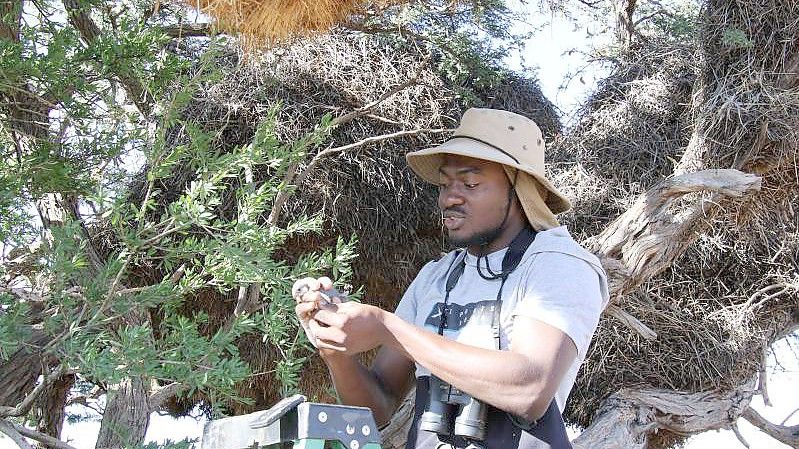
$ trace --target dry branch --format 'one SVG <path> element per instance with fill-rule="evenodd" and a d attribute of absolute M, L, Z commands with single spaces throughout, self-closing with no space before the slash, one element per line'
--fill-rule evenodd
<path fill-rule="evenodd" d="M 160 411 L 165 402 L 181 392 L 186 390 L 187 386 L 181 383 L 173 382 L 161 388 L 150 395 L 147 401 L 151 413 L 153 412 Z"/>
<path fill-rule="evenodd" d="M 647 340 L 653 340 L 657 338 L 657 333 L 636 318 L 625 311 L 615 304 L 609 304 L 605 311 L 608 315 L 617 319 L 626 326 L 633 330 L 642 337 Z"/>
<path fill-rule="evenodd" d="M 4 426 L 10 425 L 18 434 L 35 440 L 43 444 L 47 447 L 57 449 L 77 449 L 65 442 L 51 436 L 4 420 L 0 420 L 0 426 Z M 21 445 L 19 446 L 24 449 L 26 447 Z M 0 427 L 0 431 L 5 430 L 1 427 Z M 15 440 L 18 444 L 19 442 Z"/>
<path fill-rule="evenodd" d="M 182 24 L 160 27 L 159 29 L 165 34 L 173 38 L 198 37 L 208 37 L 217 34 L 217 31 L 212 24 L 206 23 L 180 23 Z"/>
<path fill-rule="evenodd" d="M 720 197 L 739 197 L 760 189 L 761 177 L 729 169 L 717 169 L 679 175 L 666 180 L 639 197 L 631 208 L 612 223 L 602 233 L 586 242 L 602 258 L 618 258 L 629 271 L 629 276 L 618 291 L 611 292 L 616 297 L 629 293 L 646 281 L 669 267 L 699 235 L 700 223 L 720 201 Z M 708 198 L 703 197 L 694 201 L 692 205 L 684 209 L 681 215 L 686 218 L 680 220 L 669 211 L 669 206 L 688 193 L 711 192 L 717 194 Z"/>
<path fill-rule="evenodd" d="M 647 447 L 647 438 L 662 429 L 681 435 L 691 435 L 702 431 L 730 427 L 747 407 L 755 391 L 753 382 L 749 382 L 736 390 L 722 394 L 709 392 L 690 394 L 655 388 L 623 389 L 607 398 L 600 408 L 591 426 L 573 441 L 574 449 L 609 448 L 643 449 Z"/>
<path fill-rule="evenodd" d="M 778 425 L 770 422 L 761 415 L 755 410 L 750 407 L 743 412 L 742 417 L 771 437 L 793 448 L 799 448 L 799 425 L 791 426 Z"/>
<path fill-rule="evenodd" d="M 14 443 L 18 445 L 20 449 L 34 449 L 23 436 L 19 432 L 14 424 L 4 419 L 0 419 L 0 431 L 9 437 Z"/>

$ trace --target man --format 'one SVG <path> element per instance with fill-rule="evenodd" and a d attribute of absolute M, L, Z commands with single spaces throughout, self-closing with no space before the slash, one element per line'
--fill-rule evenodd
<path fill-rule="evenodd" d="M 418 176 L 439 186 L 438 203 L 450 243 L 467 250 L 457 250 L 424 266 L 393 313 L 368 305 L 351 302 L 331 304 L 324 292 L 333 288 L 330 278 L 304 279 L 295 284 L 296 311 L 309 337 L 328 366 L 336 390 L 344 403 L 371 407 L 378 424 L 386 424 L 416 377 L 416 409 L 406 448 L 470 447 L 517 448 L 569 447 L 560 416 L 608 296 L 606 276 L 597 258 L 576 244 L 554 216 L 571 206 L 544 176 L 544 144 L 540 130 L 532 120 L 506 111 L 469 109 L 451 138 L 440 146 L 409 153 L 406 160 Z M 356 354 L 380 347 L 370 370 L 359 363 Z"/>

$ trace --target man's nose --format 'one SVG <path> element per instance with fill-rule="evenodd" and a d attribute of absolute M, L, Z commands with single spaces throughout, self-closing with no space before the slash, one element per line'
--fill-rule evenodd
<path fill-rule="evenodd" d="M 442 210 L 450 208 L 454 206 L 464 204 L 464 198 L 460 192 L 453 188 L 449 187 L 450 188 L 442 188 L 439 194 L 439 205 Z"/>

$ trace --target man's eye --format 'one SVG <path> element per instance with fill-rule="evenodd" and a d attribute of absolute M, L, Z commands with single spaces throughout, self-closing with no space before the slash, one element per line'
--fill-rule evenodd
<path fill-rule="evenodd" d="M 474 184 L 466 183 L 465 184 L 464 182 L 465 187 L 469 189 L 473 189 L 477 187 L 479 185 L 475 183 Z"/>

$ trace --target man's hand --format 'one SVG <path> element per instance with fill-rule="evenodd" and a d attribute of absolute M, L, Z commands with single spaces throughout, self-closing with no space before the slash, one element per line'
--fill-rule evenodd
<path fill-rule="evenodd" d="M 305 332 L 308 339 L 314 346 L 318 348 L 317 338 L 309 327 L 309 323 L 313 318 L 314 314 L 321 308 L 330 307 L 335 307 L 334 304 L 340 303 L 344 298 L 333 288 L 333 284 L 331 279 L 327 277 L 322 277 L 317 279 L 308 277 L 295 282 L 292 288 L 292 295 L 296 302 L 295 311 Z"/>
<path fill-rule="evenodd" d="M 315 337 L 318 348 L 337 352 L 349 355 L 353 355 L 368 351 L 384 344 L 389 334 L 383 323 L 383 316 L 385 312 L 377 307 L 355 302 L 347 302 L 319 308 L 308 322 L 310 331 Z"/>

